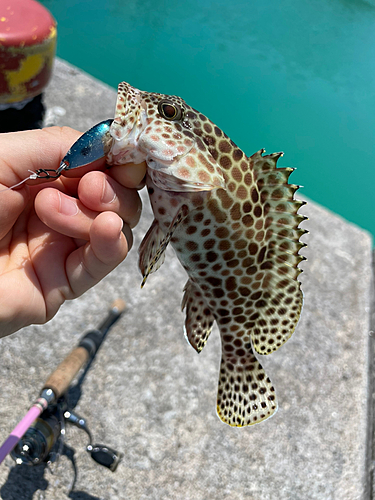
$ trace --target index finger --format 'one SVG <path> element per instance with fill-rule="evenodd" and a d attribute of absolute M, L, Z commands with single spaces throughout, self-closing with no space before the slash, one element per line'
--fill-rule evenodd
<path fill-rule="evenodd" d="M 105 172 L 115 179 L 121 185 L 128 188 L 136 188 L 142 181 L 146 173 L 147 166 L 145 161 L 139 164 L 127 163 L 123 165 L 111 166 L 107 165 L 107 169 Z M 101 158 L 85 166 L 69 170 L 68 168 L 62 172 L 62 176 L 71 178 L 82 177 L 87 173 L 96 170 L 104 170 L 103 166 L 105 162 L 105 158 Z"/>
<path fill-rule="evenodd" d="M 145 176 L 147 167 L 146 162 L 139 163 L 141 164 L 128 163 L 123 165 L 115 166 L 111 167 L 109 171 L 110 175 L 118 182 L 126 187 L 131 188 L 135 188 L 140 185 L 142 181 Z"/>

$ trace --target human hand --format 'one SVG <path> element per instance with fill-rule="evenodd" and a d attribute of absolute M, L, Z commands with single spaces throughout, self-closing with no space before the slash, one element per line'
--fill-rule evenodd
<path fill-rule="evenodd" d="M 45 323 L 54 316 L 64 301 L 78 297 L 98 282 L 112 270 L 125 258 L 132 243 L 131 228 L 138 224 L 141 208 L 141 203 L 136 187 L 145 175 L 145 164 L 111 168 L 107 173 L 98 170 L 105 167 L 105 159 L 98 160 L 94 165 L 72 171 L 52 182 L 38 180 L 30 181 L 15 190 L 1 191 L 1 189 L 11 186 L 29 176 L 29 170 L 44 169 L 57 169 L 67 151 L 81 134 L 70 128 L 51 127 L 47 129 L 13 133 L 0 135 L 0 337 L 10 334 L 27 325 Z"/>

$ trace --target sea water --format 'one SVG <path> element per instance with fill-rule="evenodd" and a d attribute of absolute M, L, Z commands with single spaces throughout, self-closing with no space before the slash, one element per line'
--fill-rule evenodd
<path fill-rule="evenodd" d="M 57 55 L 114 87 L 123 79 L 141 90 L 180 95 L 189 104 L 205 114 L 229 135 L 247 155 L 265 147 L 267 152 L 284 151 L 285 155 L 278 164 L 298 168 L 289 181 L 305 186 L 301 191 L 312 199 L 375 234 L 374 192 L 375 188 L 375 0 L 183 0 L 63 0 L 42 0 L 58 21 L 58 44 Z"/>

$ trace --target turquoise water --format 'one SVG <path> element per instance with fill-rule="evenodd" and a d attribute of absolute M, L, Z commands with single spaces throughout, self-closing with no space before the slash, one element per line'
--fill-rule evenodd
<path fill-rule="evenodd" d="M 143 90 L 180 95 L 191 105 L 205 114 L 229 135 L 249 155 L 263 147 L 269 152 L 284 150 L 285 155 L 279 164 L 298 167 L 290 181 L 305 186 L 301 191 L 311 198 L 375 234 L 374 190 L 375 186 L 375 0 L 264 0 L 260 1 L 222 0 L 173 0 L 105 0 L 42 0 L 58 21 L 58 55 L 114 87 L 123 79 Z"/>

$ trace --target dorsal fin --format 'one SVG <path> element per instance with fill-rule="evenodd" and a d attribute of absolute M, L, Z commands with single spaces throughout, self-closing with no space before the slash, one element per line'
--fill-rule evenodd
<path fill-rule="evenodd" d="M 299 224 L 307 218 L 296 213 L 305 203 L 294 199 L 294 194 L 299 186 L 288 183 L 289 176 L 294 170 L 290 168 L 277 168 L 276 164 L 282 153 L 278 153 L 262 156 L 263 149 L 250 157 L 257 187 L 254 187 L 251 196 L 255 202 L 259 196 L 263 211 L 265 238 L 265 244 L 260 249 L 256 256 L 257 264 L 264 275 L 261 286 L 250 295 L 254 312 L 249 318 L 248 326 L 256 351 L 261 354 L 269 354 L 278 348 L 290 338 L 297 324 L 302 308 L 303 299 L 300 283 L 297 278 L 302 271 L 298 267 L 299 263 L 306 259 L 298 253 L 306 245 L 299 241 L 301 236 L 308 231 L 299 228 Z"/>

